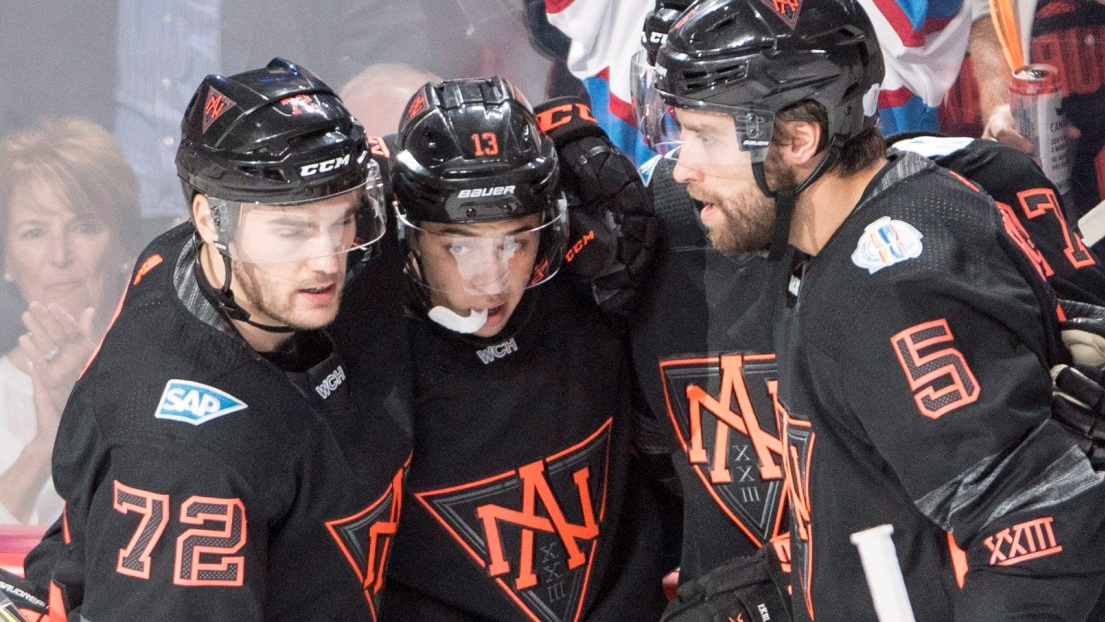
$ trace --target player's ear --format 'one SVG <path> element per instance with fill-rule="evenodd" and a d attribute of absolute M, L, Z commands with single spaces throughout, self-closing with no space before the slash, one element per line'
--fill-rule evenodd
<path fill-rule="evenodd" d="M 775 144 L 779 150 L 784 163 L 788 165 L 797 167 L 810 166 L 812 161 L 817 157 L 819 143 L 821 139 L 822 129 L 821 124 L 795 120 L 783 122 L 782 127 L 784 134 L 789 139 L 784 142 Z"/>
<path fill-rule="evenodd" d="M 217 230 L 212 216 L 210 204 L 206 196 L 201 193 L 196 193 L 193 199 L 191 209 L 193 222 L 198 232 L 205 243 L 212 244 L 218 239 Z"/>

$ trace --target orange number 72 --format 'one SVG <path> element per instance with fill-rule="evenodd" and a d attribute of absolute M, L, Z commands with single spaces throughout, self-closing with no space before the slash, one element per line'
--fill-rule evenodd
<path fill-rule="evenodd" d="M 246 521 L 244 505 L 240 499 L 191 496 L 181 506 L 180 523 L 202 525 L 209 522 L 221 524 L 220 528 L 210 529 L 192 528 L 181 534 L 176 541 L 173 583 L 178 585 L 197 586 L 242 586 L 244 577 L 244 556 L 232 556 L 246 543 Z M 114 485 L 114 509 L 122 513 L 138 513 L 141 518 L 127 547 L 120 550 L 116 571 L 122 574 L 143 579 L 150 578 L 151 553 L 160 539 L 170 518 L 169 496 L 127 486 L 115 480 Z"/>

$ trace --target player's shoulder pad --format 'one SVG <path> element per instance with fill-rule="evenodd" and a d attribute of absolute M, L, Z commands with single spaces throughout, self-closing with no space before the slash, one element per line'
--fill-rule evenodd
<path fill-rule="evenodd" d="M 847 235 L 855 237 L 850 258 L 854 265 L 879 278 L 888 277 L 892 280 L 920 271 L 925 272 L 957 269 L 962 254 L 973 255 L 984 252 L 1000 224 L 998 212 L 988 195 L 980 191 L 977 184 L 954 172 L 934 165 L 930 161 L 917 158 L 912 166 L 920 165 L 919 169 L 901 178 L 895 190 L 879 192 L 868 209 L 862 211 L 863 218 L 850 227 Z M 924 254 L 923 262 L 911 261 L 919 258 Z M 895 265 L 895 270 L 885 270 Z"/>
<path fill-rule="evenodd" d="M 969 137 L 952 137 L 927 134 L 910 133 L 893 136 L 887 141 L 890 146 L 901 151 L 912 152 L 930 159 L 934 159 L 952 154 L 965 148 L 977 139 Z"/>
<path fill-rule="evenodd" d="M 1013 147 L 991 140 L 975 140 L 957 151 L 932 158 L 937 164 L 979 183 L 986 192 L 998 198 L 1012 189 L 1014 196 L 1017 191 L 1051 185 L 1046 176 L 1030 155 L 1021 152 Z"/>
<path fill-rule="evenodd" d="M 539 129 L 550 137 L 558 147 L 588 136 L 596 136 L 607 138 L 606 134 L 593 116 L 590 106 L 581 99 L 573 96 L 566 96 L 551 99 L 534 108 L 534 112 Z"/>
<path fill-rule="evenodd" d="M 173 278 L 173 268 L 185 243 L 196 234 L 194 224 L 189 220 L 163 233 L 149 243 L 139 256 L 127 282 L 127 298 L 130 299 L 137 295 L 160 295 L 172 288 L 163 287 L 164 282 Z"/>

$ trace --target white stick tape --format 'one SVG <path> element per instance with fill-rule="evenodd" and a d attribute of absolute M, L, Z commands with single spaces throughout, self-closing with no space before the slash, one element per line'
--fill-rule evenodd
<path fill-rule="evenodd" d="M 895 548 L 891 535 L 893 531 L 893 525 L 886 524 L 851 534 L 850 540 L 858 549 L 876 613 L 880 622 L 915 622 Z"/>
<path fill-rule="evenodd" d="M 1105 237 L 1105 200 L 1084 214 L 1077 223 L 1082 234 L 1084 243 L 1088 246 L 1094 245 Z"/>

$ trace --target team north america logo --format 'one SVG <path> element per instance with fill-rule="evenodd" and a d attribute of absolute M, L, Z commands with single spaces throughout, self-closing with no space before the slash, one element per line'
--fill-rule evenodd
<path fill-rule="evenodd" d="M 384 586 L 386 565 L 393 537 L 397 531 L 402 498 L 404 477 L 409 464 L 409 458 L 407 464 L 395 474 L 390 485 L 382 495 L 361 511 L 353 515 L 326 522 L 327 528 L 356 574 L 365 596 L 373 620 L 379 619 L 380 593 Z"/>
<path fill-rule="evenodd" d="M 533 620 L 541 622 L 574 622 L 581 619 L 605 507 L 609 443 L 612 420 L 607 420 L 601 427 L 583 441 L 550 457 L 486 479 L 444 489 L 414 493 L 416 497 L 507 596 Z"/>
<path fill-rule="evenodd" d="M 659 363 L 669 416 L 690 465 L 711 496 L 734 523 L 758 546 L 785 534 L 783 521 L 785 484 L 782 463 L 781 417 L 782 409 L 777 400 L 777 368 L 774 354 L 729 354 L 668 360 Z"/>

